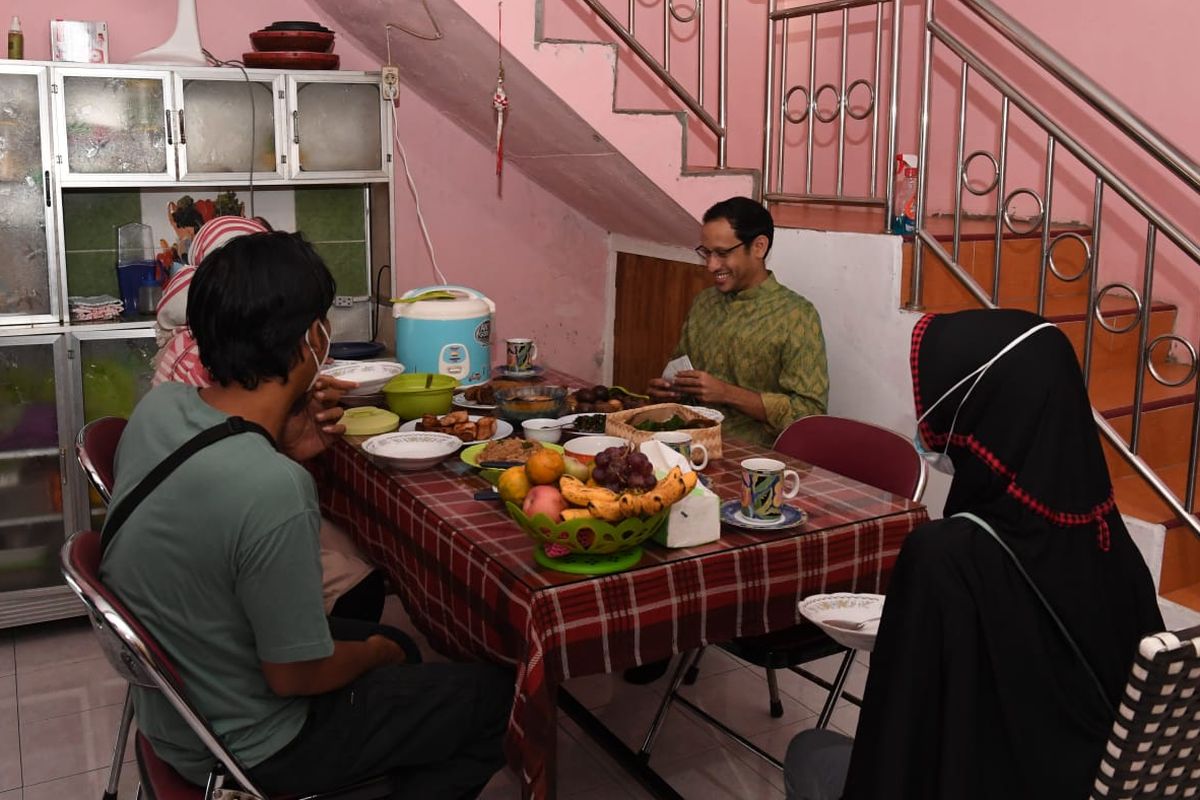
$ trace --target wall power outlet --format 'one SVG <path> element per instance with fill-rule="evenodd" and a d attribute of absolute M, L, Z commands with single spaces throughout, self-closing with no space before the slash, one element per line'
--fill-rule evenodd
<path fill-rule="evenodd" d="M 354 299 L 353 296 L 335 295 L 333 306 L 336 308 L 353 308 Z"/>
<path fill-rule="evenodd" d="M 399 92 L 399 70 L 397 66 L 391 65 L 383 65 L 381 68 L 381 92 L 384 99 L 391 101 L 397 99 Z"/>

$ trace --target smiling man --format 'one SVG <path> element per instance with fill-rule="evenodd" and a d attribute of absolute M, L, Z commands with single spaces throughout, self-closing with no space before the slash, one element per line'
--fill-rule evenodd
<path fill-rule="evenodd" d="M 686 396 L 725 412 L 724 434 L 770 446 L 781 431 L 797 418 L 827 411 L 828 381 L 825 347 L 819 314 L 808 300 L 779 283 L 764 262 L 773 242 L 774 224 L 771 215 L 762 205 L 746 197 L 734 197 L 716 204 L 704 214 L 698 251 L 715 283 L 695 298 L 673 357 L 687 355 L 694 368 L 677 374 L 672 381 L 657 378 L 650 382 L 649 393 L 659 401 L 674 401 Z"/>

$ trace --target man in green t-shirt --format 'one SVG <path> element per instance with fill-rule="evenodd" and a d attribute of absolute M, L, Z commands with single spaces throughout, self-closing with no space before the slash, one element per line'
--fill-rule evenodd
<path fill-rule="evenodd" d="M 695 297 L 673 357 L 687 356 L 693 368 L 676 373 L 671 381 L 661 378 L 650 381 L 649 393 L 658 400 L 669 402 L 687 396 L 703 404 L 718 407 L 725 415 L 723 434 L 769 446 L 795 418 L 827 412 L 828 380 L 824 340 L 818 311 L 808 300 L 780 284 L 764 263 L 773 241 L 774 225 L 770 213 L 760 204 L 746 197 L 734 197 L 713 206 L 704 214 L 698 251 L 715 283 Z"/>
<path fill-rule="evenodd" d="M 336 401 L 346 385 L 317 378 L 330 346 L 326 315 L 335 294 L 333 277 L 310 245 L 294 233 L 262 233 L 235 239 L 200 265 L 191 287 L 187 316 L 214 385 L 201 389 L 173 382 L 155 388 L 138 404 L 120 441 L 113 503 L 119 505 L 151 470 L 196 434 L 236 415 L 258 425 L 271 437 L 248 432 L 213 443 L 186 460 L 137 506 L 114 536 L 102 560 L 101 577 L 166 649 L 180 672 L 187 696 L 263 790 L 274 795 L 325 791 L 384 773 L 394 775 L 395 797 L 472 797 L 502 764 L 501 743 L 513 695 L 514 677 L 502 667 L 480 664 L 419 664 L 419 653 L 399 631 L 367 623 L 324 618 L 318 538 L 319 508 L 311 475 L 296 462 L 317 454 L 342 432 Z M 193 783 L 204 784 L 214 759 L 160 693 L 136 690 L 136 721 L 159 755 Z"/>

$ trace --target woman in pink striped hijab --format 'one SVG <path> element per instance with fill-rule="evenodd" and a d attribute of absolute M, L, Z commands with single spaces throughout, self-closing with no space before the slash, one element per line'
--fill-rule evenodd
<path fill-rule="evenodd" d="M 211 384 L 207 369 L 201 363 L 196 342 L 187 324 L 186 317 L 188 290 L 196 270 L 205 257 L 238 236 L 271 231 L 270 226 L 259 220 L 233 216 L 220 216 L 206 223 L 197 231 L 189 250 L 189 264 L 177 272 L 165 285 L 156 316 L 156 334 L 160 348 L 155 360 L 155 372 L 151 383 L 155 386 L 168 381 L 177 381 L 203 388 Z"/>

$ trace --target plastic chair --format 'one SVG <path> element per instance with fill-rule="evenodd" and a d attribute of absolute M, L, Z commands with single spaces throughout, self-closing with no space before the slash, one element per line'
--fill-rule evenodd
<path fill-rule="evenodd" d="M 780 434 L 773 449 L 797 459 L 915 501 L 923 495 L 927 474 L 926 465 L 909 440 L 888 428 L 847 418 L 819 415 L 798 419 Z M 745 637 L 717 645 L 741 659 L 766 669 L 770 715 L 777 718 L 783 715 L 776 670 L 786 668 L 829 691 L 815 727 L 825 728 L 842 693 L 857 651 L 839 645 L 811 623 L 805 622 L 793 627 L 753 637 Z M 681 657 L 660 708 L 638 754 L 648 760 L 655 738 L 670 706 L 676 699 L 697 715 L 767 761 L 781 768 L 783 764 L 741 735 L 678 694 L 680 684 L 695 682 L 704 647 Z M 844 654 L 832 683 L 799 665 L 839 653 Z M 858 705 L 861 699 L 846 693 L 845 697 Z"/>
<path fill-rule="evenodd" d="M 1200 783 L 1200 630 L 1200 626 L 1175 633 L 1162 633 L 1142 638 L 1090 795 L 1091 800 L 1128 800 L 1153 797 L 1195 797 Z"/>
<path fill-rule="evenodd" d="M 76 438 L 75 449 L 78 462 L 89 482 L 107 506 L 110 502 L 115 482 L 115 455 L 120 438 L 127 424 L 127 420 L 119 417 L 105 417 L 93 421 L 81 428 Z M 128 734 L 133 718 L 132 691 L 127 689 L 121 719 L 113 753 L 108 782 L 102 800 L 116 800 L 118 787 Z"/>
<path fill-rule="evenodd" d="M 237 800 L 267 797 L 249 778 L 237 758 L 222 743 L 202 716 L 185 696 L 182 678 L 167 654 L 120 600 L 101 583 L 99 575 L 101 557 L 100 534 L 91 530 L 78 532 L 68 540 L 61 550 L 61 567 L 67 583 L 84 604 L 105 655 L 115 670 L 131 685 L 162 692 L 167 699 L 213 756 L 215 762 L 206 787 L 192 785 L 156 754 L 148 740 L 140 732 L 136 739 L 136 752 L 142 789 L 153 800 Z M 384 776 L 318 797 L 343 800 L 364 800 L 387 797 L 391 791 L 391 780 Z"/>

